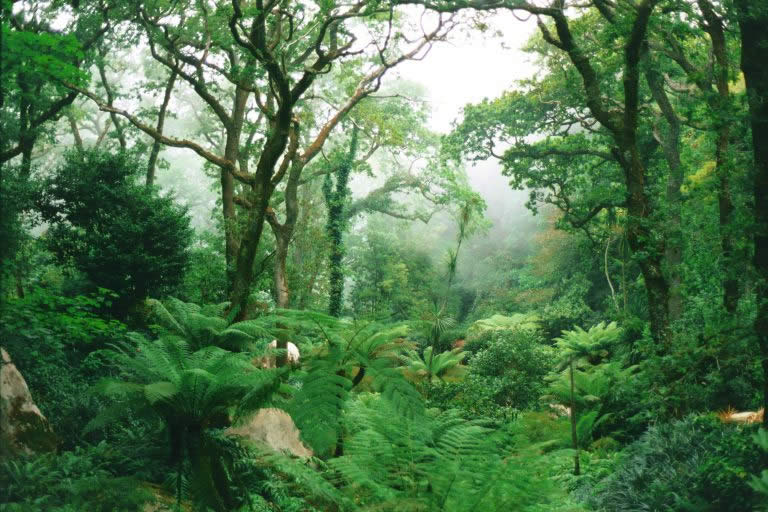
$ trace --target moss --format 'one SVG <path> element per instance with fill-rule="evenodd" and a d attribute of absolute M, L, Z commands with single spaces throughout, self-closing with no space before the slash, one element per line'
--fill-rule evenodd
<path fill-rule="evenodd" d="M 15 427 L 14 439 L 10 441 L 13 446 L 9 447 L 9 451 L 18 451 L 26 448 L 37 453 L 55 451 L 57 447 L 57 439 L 50 426 L 46 418 L 35 412 L 23 409 L 25 401 L 22 397 L 15 397 L 12 402 L 9 413 L 9 423 Z"/>

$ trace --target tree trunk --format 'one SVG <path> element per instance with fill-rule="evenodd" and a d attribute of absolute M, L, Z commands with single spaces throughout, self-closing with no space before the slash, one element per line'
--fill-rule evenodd
<path fill-rule="evenodd" d="M 573 365 L 573 361 L 571 361 L 569 366 L 570 378 L 570 409 L 571 407 L 570 415 L 572 442 L 575 451 L 574 458 L 574 475 L 580 475 L 580 458 L 578 437 L 576 420 L 577 421 L 575 401 L 574 369 Z"/>
<path fill-rule="evenodd" d="M 97 60 L 97 66 L 102 84 L 105 90 L 107 97 L 107 103 L 110 107 L 114 106 L 115 95 L 108 81 L 106 73 L 106 65 L 105 60 L 107 51 L 103 46 L 99 46 L 99 57 Z M 127 148 L 127 143 L 122 125 L 116 113 L 110 111 L 110 117 L 116 133 L 121 149 L 124 150 Z"/>
<path fill-rule="evenodd" d="M 624 94 L 625 107 L 621 129 L 614 130 L 621 154 L 619 159 L 624 170 L 628 194 L 627 201 L 628 220 L 627 235 L 628 243 L 634 254 L 639 255 L 639 263 L 644 279 L 648 300 L 649 318 L 654 339 L 660 346 L 666 344 L 669 330 L 669 285 L 663 272 L 664 240 L 651 228 L 654 209 L 645 189 L 645 170 L 638 147 L 637 134 L 639 111 L 639 90 L 640 64 L 646 48 L 646 35 L 648 24 L 658 0 L 646 0 L 639 4 L 636 17 L 629 40 L 625 48 Z"/>
<path fill-rule="evenodd" d="M 714 57 L 716 96 L 712 96 L 706 89 L 704 93 L 710 95 L 709 105 L 713 110 L 717 135 L 715 156 L 718 185 L 718 199 L 720 232 L 722 256 L 721 268 L 723 275 L 723 299 L 726 310 L 730 313 L 735 313 L 738 303 L 740 292 L 738 273 L 735 268 L 737 263 L 734 254 L 734 235 L 732 226 L 734 209 L 730 188 L 731 176 L 731 165 L 728 153 L 730 144 L 731 103 L 729 85 L 729 72 L 730 64 L 722 19 L 718 16 L 709 0 L 697 0 L 706 22 L 704 28 L 709 35 Z"/>
<path fill-rule="evenodd" d="M 751 0 L 737 0 L 736 5 L 738 10 L 741 33 L 741 67 L 745 77 L 746 89 L 748 97 L 754 156 L 753 186 L 754 198 L 754 257 L 753 262 L 758 278 L 756 293 L 758 310 L 754 325 L 755 333 L 759 342 L 764 378 L 764 408 L 768 411 L 768 142 L 768 72 L 768 68 L 765 64 L 765 56 L 768 52 L 768 7 L 764 3 Z M 764 426 L 768 426 L 768 413 L 765 413 L 763 422 Z"/>
<path fill-rule="evenodd" d="M 247 223 L 243 237 L 239 244 L 230 297 L 230 312 L 235 310 L 234 321 L 241 321 L 246 319 L 247 311 L 247 303 L 253 278 L 253 266 L 269 208 L 269 201 L 274 190 L 272 179 L 276 165 L 287 145 L 290 136 L 292 119 L 292 104 L 282 104 L 279 110 L 263 148 L 255 173 L 255 179 L 251 188 L 252 207 L 249 212 Z"/>
<path fill-rule="evenodd" d="M 626 235 L 629 247 L 637 257 L 644 278 L 649 308 L 649 317 L 653 338 L 658 345 L 666 345 L 669 323 L 669 286 L 663 272 L 664 252 L 664 240 L 651 227 L 654 210 L 645 190 L 645 170 L 637 143 L 637 132 L 639 112 L 639 90 L 640 64 L 647 47 L 645 42 L 649 21 L 659 0 L 644 0 L 636 4 L 636 15 L 629 38 L 624 49 L 623 87 L 624 91 L 624 109 L 623 116 L 607 105 L 602 93 L 600 79 L 587 54 L 579 46 L 571 31 L 565 12 L 556 8 L 545 13 L 553 18 L 558 39 L 554 38 L 542 21 L 539 26 L 546 41 L 566 52 L 582 79 L 587 106 L 595 119 L 610 131 L 616 145 L 613 153 L 623 169 L 627 191 L 626 203 L 628 216 Z M 531 13 L 538 9 L 532 8 Z"/>
<path fill-rule="evenodd" d="M 288 254 L 289 246 L 294 234 L 299 215 L 298 189 L 301 175 L 306 164 L 306 159 L 296 155 L 299 139 L 299 125 L 295 124 L 292 132 L 286 157 L 280 167 L 291 165 L 285 189 L 285 223 L 280 223 L 275 212 L 270 208 L 266 214 L 276 240 L 276 244 L 273 279 L 277 308 L 290 308 L 290 288 L 287 280 L 286 265 Z"/>
<path fill-rule="evenodd" d="M 681 188 L 684 178 L 680 155 L 680 139 L 681 123 L 664 89 L 664 79 L 655 66 L 649 65 L 645 71 L 646 78 L 654 100 L 659 107 L 668 127 L 668 132 L 657 136 L 661 145 L 669 169 L 666 194 L 667 204 L 665 256 L 665 263 L 669 286 L 668 313 L 670 323 L 679 319 L 683 311 L 682 286 L 681 273 L 683 240 L 682 231 L 682 197 Z"/>
<path fill-rule="evenodd" d="M 286 236 L 285 230 L 277 229 L 273 228 L 273 233 L 275 234 L 276 244 L 274 266 L 274 283 L 276 299 L 276 306 L 279 308 L 290 308 L 290 289 L 287 281 L 286 268 L 286 263 L 288 252 L 288 248 L 291 236 Z"/>
<path fill-rule="evenodd" d="M 235 182 L 233 174 L 227 168 L 220 168 L 220 178 L 222 198 L 222 210 L 225 239 L 225 255 L 228 292 L 232 294 L 235 278 L 235 267 L 239 246 L 235 205 L 234 199 L 235 195 Z M 230 125 L 226 127 L 226 136 L 224 152 L 225 159 L 236 163 L 240 161 L 240 140 L 245 119 L 245 115 L 249 92 L 238 86 L 235 91 L 235 97 Z M 245 172 L 246 168 L 240 170 Z"/>
<path fill-rule="evenodd" d="M 170 102 L 172 92 L 177 75 L 177 72 L 173 69 L 166 85 L 163 101 L 159 110 L 156 128 L 157 132 L 163 134 L 164 125 L 168 106 Z M 161 149 L 161 144 L 159 140 L 155 139 L 153 143 L 148 163 L 146 178 L 146 187 L 152 187 L 154 183 L 155 173 L 157 160 Z"/>

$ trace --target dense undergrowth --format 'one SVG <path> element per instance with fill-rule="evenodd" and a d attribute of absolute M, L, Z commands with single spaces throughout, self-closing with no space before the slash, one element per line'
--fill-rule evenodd
<path fill-rule="evenodd" d="M 399 512 L 746 512 L 768 510 L 768 204 L 768 2 L 753 0 L 466 0 L 291 0 L 250 1 L 0 0 L 0 345 L 27 383 L 37 413 L 10 364 L 1 367 L 0 410 L 0 507 L 2 511 Z M 506 47 L 514 18 L 532 20 L 524 52 L 536 72 L 509 84 L 495 98 L 453 108 L 441 92 L 456 85 L 470 102 L 507 71 L 522 71 L 519 52 L 508 62 L 485 62 L 477 76 L 450 60 L 449 71 L 470 79 L 468 88 L 432 75 L 429 89 L 406 79 L 434 47 L 455 40 L 492 56 L 489 40 Z M 457 111 L 457 119 L 435 130 L 432 104 Z M 282 423 L 279 439 L 254 431 L 265 416 Z"/>
<path fill-rule="evenodd" d="M 203 510 L 615 510 L 748 510 L 757 508 L 762 497 L 749 484 L 768 462 L 753 438 L 758 427 L 726 424 L 710 413 L 677 419 L 641 414 L 641 393 L 633 392 L 648 370 L 618 365 L 618 328 L 610 326 L 574 332 L 569 351 L 546 342 L 536 320 L 526 316 L 489 318 L 470 326 L 463 348 L 432 356 L 424 344 L 435 328 L 420 321 L 387 324 L 339 319 L 316 313 L 277 309 L 242 323 L 227 324 L 224 306 L 198 306 L 176 300 L 150 301 L 132 332 L 123 323 L 98 316 L 108 296 L 57 298 L 40 288 L 23 299 L 11 301 L 2 316 L 4 346 L 11 352 L 59 437 L 59 452 L 3 462 L 0 472 L 7 510 L 142 510 L 148 501 L 171 508 L 177 502 Z M 307 462 L 229 437 L 224 429 L 267 405 L 288 410 L 315 456 Z M 259 369 L 251 361 L 267 353 L 267 341 L 288 335 L 302 350 L 302 368 Z M 567 408 L 577 411 L 575 429 L 581 475 L 574 476 L 574 439 Z M 557 357 L 576 362 L 572 397 L 568 370 L 557 372 Z"/>

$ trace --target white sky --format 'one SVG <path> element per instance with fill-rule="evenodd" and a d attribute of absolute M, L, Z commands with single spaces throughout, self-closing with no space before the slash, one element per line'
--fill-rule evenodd
<path fill-rule="evenodd" d="M 492 15 L 489 19 L 490 29 L 483 33 L 473 29 L 469 34 L 456 34 L 451 41 L 437 44 L 423 61 L 405 62 L 396 69 L 395 76 L 422 84 L 427 89 L 433 110 L 431 128 L 447 133 L 452 122 L 459 116 L 461 108 L 468 103 L 478 102 L 485 98 L 494 98 L 513 85 L 514 81 L 529 77 L 534 70 L 525 53 L 520 50 L 537 27 L 531 22 L 522 22 L 505 12 Z M 498 29 L 504 37 L 493 36 Z"/>
<path fill-rule="evenodd" d="M 423 61 L 407 62 L 399 66 L 394 75 L 406 80 L 419 83 L 425 87 L 433 111 L 430 123 L 432 129 L 445 133 L 450 131 L 452 123 L 460 118 L 462 109 L 466 104 L 479 102 L 486 98 L 495 98 L 514 86 L 515 81 L 530 77 L 536 70 L 530 59 L 521 49 L 537 28 L 533 21 L 523 22 L 506 12 L 491 15 L 486 21 L 490 25 L 485 34 L 475 30 L 470 30 L 446 43 L 437 44 Z M 500 228 L 506 225 L 506 231 L 532 214 L 523 207 L 529 193 L 510 189 L 508 179 L 502 175 L 499 163 L 495 161 L 486 161 L 467 168 L 470 183 L 473 188 L 482 195 L 488 204 L 487 217 L 494 225 Z M 502 37 L 492 35 L 498 31 Z M 486 236 L 495 236 L 493 231 Z"/>
<path fill-rule="evenodd" d="M 520 21 L 507 12 L 491 14 L 484 20 L 490 27 L 484 32 L 467 28 L 453 34 L 450 41 L 436 44 L 424 60 L 401 63 L 388 77 L 388 81 L 400 79 L 421 84 L 425 89 L 432 111 L 430 128 L 443 133 L 450 131 L 452 123 L 460 117 L 461 110 L 466 104 L 496 97 L 513 86 L 515 81 L 529 77 L 535 70 L 529 60 L 529 56 L 520 50 L 536 29 L 535 23 Z M 528 214 L 523 207 L 527 193 L 509 189 L 507 178 L 503 177 L 497 162 L 487 161 L 468 169 L 470 183 L 489 203 L 488 216 L 494 224 L 499 225 Z M 181 172 L 189 177 L 189 184 L 195 183 L 195 194 L 188 190 L 181 194 L 197 196 L 197 210 L 201 218 L 196 221 L 203 224 L 216 196 L 215 192 L 200 190 L 201 172 L 195 155 L 186 150 L 167 148 L 163 154 L 170 161 L 173 175 Z M 370 179 L 363 176 L 356 176 L 350 185 L 357 194 L 371 187 Z M 166 180 L 166 171 L 160 170 L 157 178 L 162 185 Z M 174 180 L 178 188 L 180 181 Z"/>

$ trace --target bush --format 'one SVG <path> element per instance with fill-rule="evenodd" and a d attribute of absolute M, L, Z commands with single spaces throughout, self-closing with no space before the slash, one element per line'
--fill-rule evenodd
<path fill-rule="evenodd" d="M 116 477 L 108 468 L 110 459 L 108 446 L 103 443 L 96 446 L 81 448 L 57 455 L 49 454 L 31 458 L 7 461 L 0 465 L 0 487 L 3 491 L 0 503 L 0 509 L 12 512 L 30 512 L 42 510 L 60 512 L 90 511 L 95 512 L 129 512 L 142 510 L 144 504 L 151 496 L 140 488 L 137 481 L 126 477 Z"/>
<path fill-rule="evenodd" d="M 104 373 L 104 366 L 97 355 L 91 353 L 122 338 L 126 332 L 125 326 L 117 321 L 101 318 L 96 312 L 109 302 L 108 295 L 65 297 L 54 295 L 43 289 L 33 289 L 22 299 L 10 300 L 0 312 L 0 339 L 29 386 L 34 400 L 51 423 L 64 449 L 71 448 L 81 437 L 81 430 L 87 420 L 96 414 L 100 406 L 98 401 L 86 391 Z"/>
<path fill-rule="evenodd" d="M 17 256 L 29 238 L 25 227 L 24 210 L 33 202 L 34 192 L 34 185 L 19 172 L 18 168 L 8 167 L 0 171 L 0 302 L 12 284 L 19 287 L 25 264 L 24 259 Z"/>
<path fill-rule="evenodd" d="M 551 369 L 554 362 L 553 349 L 543 344 L 537 332 L 524 328 L 487 331 L 467 343 L 464 348 L 470 347 L 476 353 L 469 361 L 469 372 L 461 382 L 432 385 L 428 393 L 430 405 L 445 409 L 458 408 L 468 418 L 484 417 L 504 421 L 512 418 L 521 410 L 535 408 L 539 405 L 539 398 L 546 388 L 544 379 Z"/>
<path fill-rule="evenodd" d="M 749 485 L 749 476 L 765 466 L 766 456 L 759 451 L 752 438 L 755 428 L 726 425 L 711 417 L 689 417 L 675 422 L 651 427 L 643 436 L 624 451 L 614 473 L 584 492 L 591 496 L 585 501 L 597 510 L 646 511 L 666 510 L 708 512 L 732 512 L 752 510 L 758 501 L 755 492 Z"/>
<path fill-rule="evenodd" d="M 553 350 L 542 343 L 540 336 L 534 330 L 520 329 L 493 331 L 489 334 L 490 341 L 487 347 L 479 351 L 469 361 L 470 375 L 481 378 L 492 392 L 493 402 L 499 406 L 516 408 L 521 410 L 531 408 L 543 393 L 545 385 L 544 379 L 551 369 L 554 362 Z"/>
<path fill-rule="evenodd" d="M 52 225 L 47 236 L 51 250 L 64 262 L 72 261 L 97 286 L 115 291 L 121 297 L 114 310 L 124 314 L 139 301 L 150 295 L 163 296 L 179 284 L 188 261 L 187 251 L 192 235 L 186 210 L 176 205 L 171 197 L 159 197 L 155 190 L 137 184 L 137 173 L 145 167 L 140 161 L 124 153 L 112 154 L 93 151 L 84 154 L 72 153 L 67 156 L 65 162 L 44 185 L 41 203 L 42 217 Z"/>

